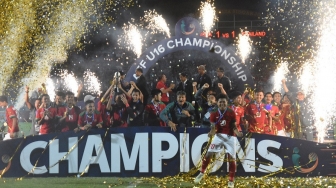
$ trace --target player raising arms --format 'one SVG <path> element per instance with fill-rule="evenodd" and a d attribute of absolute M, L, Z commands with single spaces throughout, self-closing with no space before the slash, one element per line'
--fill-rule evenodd
<path fill-rule="evenodd" d="M 243 136 L 242 132 L 239 132 L 236 126 L 236 117 L 235 113 L 232 109 L 228 108 L 227 96 L 221 93 L 217 98 L 218 110 L 210 115 L 211 131 L 210 129 L 209 135 L 210 137 L 214 136 L 214 137 L 210 145 L 206 155 L 202 162 L 201 173 L 195 178 L 194 182 L 198 183 L 202 180 L 205 171 L 209 163 L 211 158 L 214 154 L 222 151 L 223 147 L 225 148 L 225 152 L 229 154 L 229 178 L 228 187 L 234 187 L 234 179 L 236 168 L 236 161 L 235 163 L 236 156 L 236 152 L 235 147 L 237 139 L 233 136 L 236 135 L 240 137 Z"/>

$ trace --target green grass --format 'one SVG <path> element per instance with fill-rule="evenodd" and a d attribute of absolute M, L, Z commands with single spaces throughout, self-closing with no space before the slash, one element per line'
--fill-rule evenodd
<path fill-rule="evenodd" d="M 127 178 L 105 177 L 84 177 L 78 178 L 74 177 L 62 178 L 51 177 L 49 178 L 23 178 L 22 180 L 18 180 L 14 178 L 4 178 L 0 179 L 0 187 L 3 188 L 31 188 L 29 187 L 36 188 L 78 188 L 82 187 L 89 188 L 106 188 L 113 187 L 122 188 L 133 187 L 142 188 L 159 187 L 154 183 L 146 182 L 142 182 L 142 180 L 138 178 Z M 193 187 L 192 183 L 185 182 L 181 183 L 179 187 Z M 175 185 L 167 183 L 167 187 L 176 187 Z"/>
<path fill-rule="evenodd" d="M 57 178 L 59 177 L 39 178 L 29 177 L 19 180 L 15 178 L 4 178 L 0 179 L 0 188 L 82 188 L 130 188 L 134 187 L 141 188 L 155 188 L 153 187 L 167 188 L 226 188 L 227 184 L 228 178 L 224 176 L 213 176 L 205 177 L 200 184 L 196 185 L 193 184 L 193 177 L 189 177 L 173 176 L 175 177 L 156 178 L 152 177 L 148 178 L 129 178 L 107 177 L 81 177 L 79 178 L 75 177 Z M 267 177 L 263 177 L 259 178 L 255 177 L 237 177 L 235 181 L 235 188 L 272 188 L 276 187 L 305 188 L 325 188 L 336 187 L 336 177 L 319 177 L 303 178 L 295 177 L 289 178 Z"/>

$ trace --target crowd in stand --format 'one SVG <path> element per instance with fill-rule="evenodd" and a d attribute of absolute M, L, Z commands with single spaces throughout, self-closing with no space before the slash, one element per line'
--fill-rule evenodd
<path fill-rule="evenodd" d="M 260 90 L 251 91 L 247 90 L 243 93 L 232 90 L 229 78 L 225 76 L 223 67 L 217 69 L 217 78 L 213 81 L 206 73 L 205 66 L 197 66 L 199 75 L 194 81 L 188 79 L 188 73 L 179 73 L 180 82 L 178 85 L 172 84 L 166 85 L 167 78 L 164 74 L 160 75 L 155 89 L 148 93 L 147 82 L 140 68 L 136 69 L 137 80 L 129 82 L 124 81 L 125 75 L 122 71 L 116 73 L 109 89 L 100 97 L 99 102 L 95 104 L 95 97 L 88 95 L 84 96 L 85 110 L 76 106 L 75 94 L 71 92 L 56 92 L 55 102 L 51 102 L 49 95 L 43 92 L 37 93 L 37 99 L 33 102 L 29 100 L 30 89 L 26 87 L 25 102 L 31 113 L 32 125 L 31 134 L 46 134 L 54 132 L 79 131 L 93 129 L 140 126 L 153 126 L 170 127 L 173 132 L 178 127 L 195 127 L 210 128 L 214 120 L 213 114 L 222 114 L 234 112 L 235 116 L 234 125 L 238 131 L 246 131 L 257 133 L 284 136 L 290 136 L 302 139 L 313 140 L 310 117 L 311 116 L 306 108 L 304 92 L 300 91 L 295 95 L 288 90 L 284 79 L 283 83 L 284 95 L 278 92 L 271 93 Z M 6 108 L 6 120 L 8 127 L 8 133 L 5 139 L 16 138 L 19 131 L 18 120 L 15 110 L 8 105 L 6 96 L 0 96 L 0 106 Z M 224 111 L 219 110 L 219 99 L 224 97 L 226 101 Z M 177 100 L 171 102 L 170 97 L 174 92 Z M 225 121 L 221 121 L 220 126 L 226 126 Z"/>

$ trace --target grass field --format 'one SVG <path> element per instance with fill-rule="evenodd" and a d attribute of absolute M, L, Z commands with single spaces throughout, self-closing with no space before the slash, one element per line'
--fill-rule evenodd
<path fill-rule="evenodd" d="M 2 178 L 0 181 L 0 187 L 3 188 L 31 188 L 29 187 L 36 188 L 78 188 L 82 187 L 93 188 L 107 188 L 111 187 L 122 188 L 129 188 L 133 187 L 142 188 L 159 187 L 154 183 L 145 182 L 140 179 L 132 178 L 120 178 L 110 177 L 112 178 L 106 177 L 102 178 L 92 177 L 83 177 L 79 178 L 71 177 L 66 178 L 23 178 L 22 180 L 18 180 L 14 178 Z M 170 185 L 168 182 L 167 187 L 193 187 L 193 184 L 187 182 L 179 183 L 179 186 L 178 186 L 173 182 Z"/>
<path fill-rule="evenodd" d="M 106 177 L 81 177 L 79 178 L 75 177 L 59 178 L 55 177 L 45 178 L 24 178 L 20 180 L 13 178 L 4 178 L 0 179 L 0 188 L 74 188 L 110 188 L 114 187 L 121 188 L 134 188 L 132 187 L 143 188 L 158 187 L 173 188 L 177 187 L 186 188 L 223 188 L 227 187 L 227 178 L 225 177 L 211 176 L 202 180 L 202 184 L 194 185 L 193 183 L 193 178 L 170 177 L 164 178 L 128 178 Z M 303 178 L 284 178 L 270 177 L 266 178 L 246 177 L 237 177 L 235 183 L 235 188 L 272 188 L 276 187 L 297 188 L 336 188 L 336 178 L 321 177 Z"/>

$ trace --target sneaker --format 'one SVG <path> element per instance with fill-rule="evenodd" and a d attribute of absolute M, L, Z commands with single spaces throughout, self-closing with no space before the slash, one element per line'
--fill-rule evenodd
<path fill-rule="evenodd" d="M 194 183 L 198 184 L 202 179 L 204 175 L 201 171 L 200 174 L 195 178 Z"/>
<path fill-rule="evenodd" d="M 228 188 L 234 188 L 234 182 L 229 181 L 228 184 Z"/>

